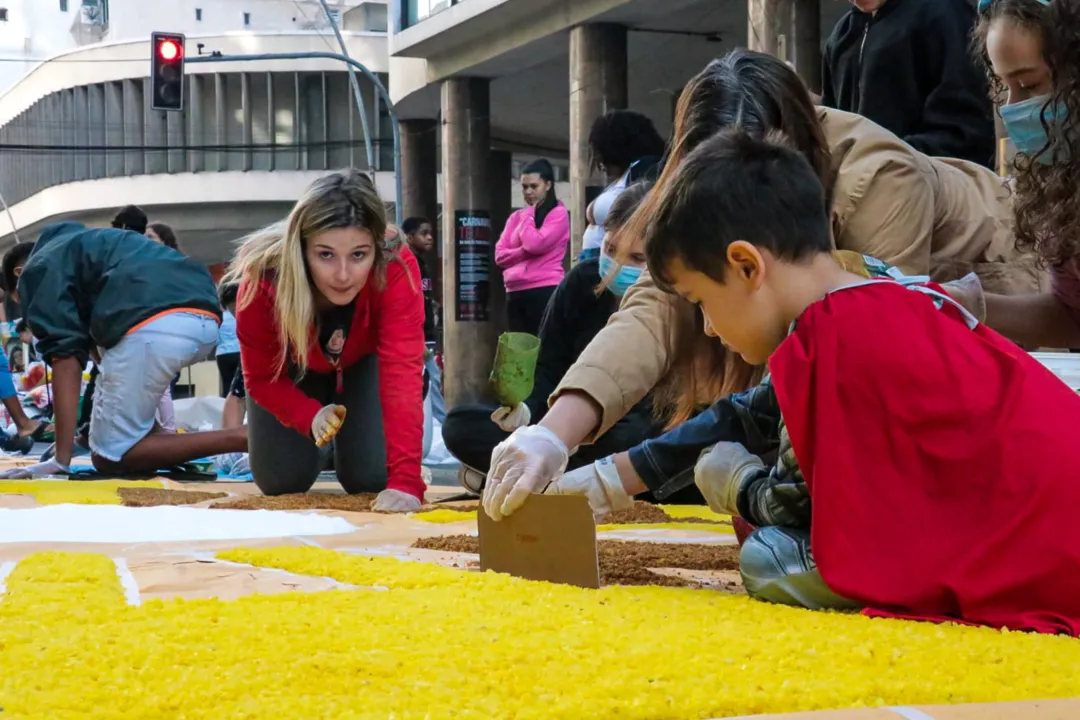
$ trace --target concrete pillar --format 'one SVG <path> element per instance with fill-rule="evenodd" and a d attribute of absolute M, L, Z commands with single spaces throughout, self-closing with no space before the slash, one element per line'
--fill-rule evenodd
<path fill-rule="evenodd" d="M 111 177 L 119 177 L 124 175 L 125 154 L 123 148 L 125 141 L 125 120 L 123 111 L 122 82 L 109 82 L 104 85 L 105 93 L 105 128 L 106 144 L 108 148 L 106 158 L 106 176 Z"/>
<path fill-rule="evenodd" d="M 510 151 L 492 150 L 489 156 L 489 169 L 492 191 L 492 236 L 494 241 L 500 237 L 513 207 L 512 186 L 510 181 L 512 169 L 512 155 Z M 508 330 L 508 319 L 506 311 L 506 294 L 501 270 L 492 262 L 491 285 L 492 316 L 497 336 Z"/>
<path fill-rule="evenodd" d="M 437 165 L 437 148 L 436 135 L 439 130 L 437 121 L 425 119 L 402 120 L 399 125 L 401 142 L 402 166 L 402 196 L 399 200 L 402 205 L 402 216 L 406 218 L 412 216 L 424 216 L 435 222 L 438 215 L 437 177 L 439 169 Z M 358 157 L 364 153 L 362 147 Z"/>
<path fill-rule="evenodd" d="M 590 24 L 571 29 L 569 54 L 570 74 L 570 197 L 567 203 L 571 218 L 571 257 L 575 258 L 580 251 L 585 228 L 586 188 L 591 184 L 604 185 L 603 178 L 595 177 L 591 166 L 588 138 L 591 127 L 596 118 L 611 110 L 627 108 L 628 102 L 627 61 L 627 30 L 625 26 L 609 24 Z"/>
<path fill-rule="evenodd" d="M 794 63 L 800 76 L 812 92 L 820 95 L 822 91 L 821 82 L 822 59 L 821 46 L 821 0 L 794 0 L 793 19 L 793 27 Z"/>
<path fill-rule="evenodd" d="M 442 236 L 443 249 L 444 393 L 448 407 L 483 401 L 490 396 L 488 380 L 497 340 L 496 327 L 492 319 L 490 288 L 495 238 L 491 226 L 492 200 L 490 170 L 490 85 L 486 78 L 452 78 L 444 82 L 441 89 L 442 131 L 442 173 L 444 185 Z"/>
<path fill-rule="evenodd" d="M 435 246 L 425 257 L 426 264 L 433 277 L 435 297 L 442 297 L 441 229 L 439 225 L 437 135 L 439 128 L 436 120 L 422 119 L 412 119 L 400 121 L 402 194 L 396 201 L 401 203 L 403 220 L 415 216 L 425 217 L 432 222 L 435 236 Z M 366 166 L 365 150 L 361 145 L 354 145 L 356 160 Z M 363 135 L 354 101 L 349 104 L 356 111 L 358 134 Z M 447 310 L 442 315 L 447 317 Z"/>
<path fill-rule="evenodd" d="M 144 154 L 141 148 L 145 143 L 143 100 L 143 86 L 141 80 L 123 80 L 123 112 L 125 133 L 124 138 L 125 146 L 134 150 L 129 149 L 125 153 L 125 161 L 124 174 L 128 176 L 143 174 L 145 169 Z M 65 112 L 65 117 L 77 118 L 77 107 L 72 94 L 70 110 Z M 72 165 L 72 177 L 77 176 L 77 167 Z"/>
<path fill-rule="evenodd" d="M 791 20 L 793 12 L 792 3 L 799 0 L 748 0 L 748 38 L 747 47 L 751 50 L 767 53 L 786 61 L 790 61 Z"/>
<path fill-rule="evenodd" d="M 205 122 L 204 115 L 204 88 L 205 76 L 201 74 L 189 74 L 187 79 L 190 90 L 187 111 L 188 126 L 186 130 L 188 139 L 187 146 L 194 148 L 200 148 L 207 144 L 203 130 Z M 188 153 L 188 169 L 192 172 L 200 172 L 205 170 L 204 160 L 205 152 L 201 149 L 190 149 Z"/>

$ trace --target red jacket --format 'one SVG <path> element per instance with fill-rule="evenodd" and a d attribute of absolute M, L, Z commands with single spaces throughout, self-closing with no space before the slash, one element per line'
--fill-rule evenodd
<path fill-rule="evenodd" d="M 379 290 L 373 281 L 368 282 L 356 299 L 356 309 L 338 369 L 351 366 L 367 355 L 378 352 L 379 362 L 379 383 L 389 480 L 388 487 L 412 494 L 422 499 L 425 486 L 421 477 L 423 431 L 422 378 L 425 347 L 424 330 L 425 312 L 418 265 L 412 253 L 406 250 L 387 265 L 385 289 Z M 280 346 L 274 308 L 276 286 L 272 278 L 264 277 L 252 302 L 236 312 L 237 335 L 241 348 L 241 360 L 247 392 L 252 399 L 283 423 L 310 438 L 312 421 L 323 404 L 305 394 L 284 374 L 274 377 Z M 311 348 L 307 360 L 309 373 L 335 373 L 319 344 L 316 329 L 312 328 Z"/>

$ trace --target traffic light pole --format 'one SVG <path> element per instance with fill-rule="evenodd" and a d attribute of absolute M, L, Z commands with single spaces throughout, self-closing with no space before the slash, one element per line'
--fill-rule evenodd
<path fill-rule="evenodd" d="M 367 115 L 362 93 L 356 78 L 355 69 L 350 65 L 348 69 L 350 84 L 356 100 L 360 114 L 362 126 L 365 136 L 365 145 L 367 162 L 369 168 L 375 167 Z M 334 32 L 343 56 L 350 57 L 345 43 L 337 23 L 326 0 L 320 0 L 325 15 Z"/>
<path fill-rule="evenodd" d="M 227 55 L 215 54 L 192 56 L 186 58 L 186 64 L 265 61 L 272 60 L 292 60 L 323 59 L 340 61 L 361 72 L 373 83 L 386 106 L 392 121 L 395 194 L 395 221 L 399 226 L 403 222 L 402 209 L 401 145 L 399 124 L 396 111 L 387 91 L 377 76 L 361 63 L 345 55 L 328 52 L 298 52 L 294 53 L 270 53 L 246 55 Z M 365 132 L 365 141 L 370 143 L 370 135 Z M 370 169 L 374 170 L 374 166 L 369 164 Z"/>

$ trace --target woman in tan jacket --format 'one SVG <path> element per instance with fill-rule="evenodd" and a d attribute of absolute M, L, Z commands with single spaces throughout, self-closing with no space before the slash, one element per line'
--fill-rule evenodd
<path fill-rule="evenodd" d="M 1005 294 L 1037 291 L 1041 276 L 1032 257 L 1018 257 L 1013 241 L 1012 212 L 1007 188 L 993 172 L 967 162 L 926 157 L 873 122 L 845 112 L 815 107 L 805 86 L 792 69 L 772 56 L 738 49 L 708 65 L 688 83 L 679 100 L 668 157 L 657 187 L 669 182 L 680 160 L 697 145 L 723 128 L 737 125 L 759 134 L 782 131 L 820 174 L 831 203 L 831 220 L 837 248 L 876 257 L 908 274 L 927 275 L 945 283 L 974 270 L 985 285 Z M 518 484 L 539 491 L 564 471 L 569 448 L 593 442 L 655 387 L 658 406 L 673 426 L 725 394 L 750 388 L 760 375 L 701 332 L 700 312 L 656 288 L 646 274 L 625 296 L 619 310 L 585 350 L 551 397 L 551 408 L 540 425 L 523 428 L 495 450 L 489 478 L 519 478 Z M 652 212 L 648 198 L 623 232 L 641 234 Z"/>

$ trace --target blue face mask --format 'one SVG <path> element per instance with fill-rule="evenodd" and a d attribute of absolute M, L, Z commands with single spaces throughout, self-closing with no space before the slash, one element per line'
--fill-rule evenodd
<path fill-rule="evenodd" d="M 628 266 L 622 266 L 610 281 L 609 290 L 621 298 L 637 281 L 643 272 L 643 268 Z M 601 250 L 599 261 L 599 271 L 602 282 L 609 278 L 616 264 L 612 258 L 607 254 L 605 250 Z"/>
<path fill-rule="evenodd" d="M 1067 117 L 1067 109 L 1058 105 L 1046 106 L 1049 96 L 1044 95 L 1030 98 L 1018 103 L 1002 106 L 1000 111 L 1005 130 L 1019 152 L 1033 158 L 1046 146 L 1048 139 L 1042 123 L 1044 117 L 1047 124 L 1061 128 Z M 1055 159 L 1055 148 L 1050 148 L 1039 159 L 1040 163 L 1049 164 Z"/>

